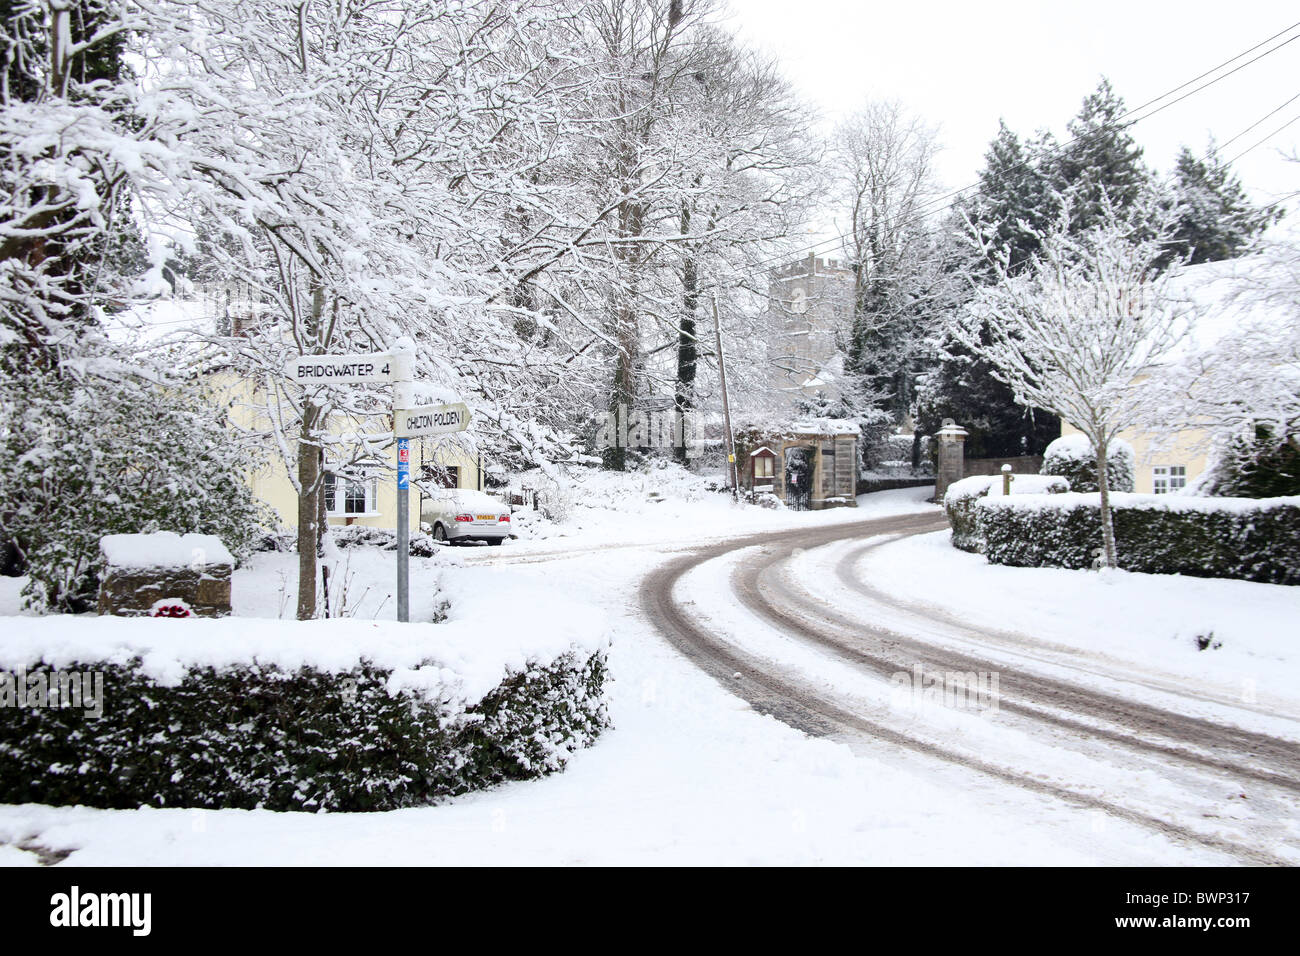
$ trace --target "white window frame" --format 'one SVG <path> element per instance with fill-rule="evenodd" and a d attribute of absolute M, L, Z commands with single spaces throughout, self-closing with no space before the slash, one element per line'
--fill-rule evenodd
<path fill-rule="evenodd" d="M 349 518 L 372 517 L 379 515 L 377 507 L 377 480 L 373 478 L 349 479 L 327 470 L 327 474 L 333 475 L 333 494 L 326 497 L 326 516 L 336 518 Z M 362 485 L 364 493 L 364 511 L 346 511 L 348 485 Z M 322 493 L 328 492 L 330 486 L 326 485 Z"/>
<path fill-rule="evenodd" d="M 1187 482 L 1186 475 L 1186 465 L 1162 465 L 1153 467 L 1153 494 L 1160 494 L 1172 493 L 1185 487 Z"/>

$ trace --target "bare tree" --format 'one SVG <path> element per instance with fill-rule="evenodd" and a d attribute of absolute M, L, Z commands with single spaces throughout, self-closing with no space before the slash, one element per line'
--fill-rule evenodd
<path fill-rule="evenodd" d="M 1151 424 L 1156 428 L 1193 424 L 1205 431 L 1208 440 L 1219 445 L 1244 436 L 1253 441 L 1261 432 L 1277 445 L 1288 443 L 1300 449 L 1300 242 L 1276 241 L 1264 244 L 1256 255 L 1232 263 L 1234 267 L 1217 285 L 1228 287 L 1228 295 L 1194 303 L 1199 310 L 1216 309 L 1220 323 L 1225 314 L 1233 318 L 1232 329 L 1206 348 L 1193 350 L 1159 377 L 1160 401 L 1152 403 Z M 1213 267 L 1199 266 L 1223 273 L 1226 263 Z"/>
<path fill-rule="evenodd" d="M 844 255 L 855 272 L 851 328 L 845 330 L 846 370 L 858 380 L 856 391 L 867 403 L 897 421 L 911 408 L 933 310 L 928 303 L 943 280 L 943 249 L 926 219 L 927 205 L 939 192 L 933 164 L 939 148 L 935 130 L 895 101 L 872 101 L 835 130 L 831 155 L 839 173 L 842 202 L 850 217 L 844 243 Z"/>
<path fill-rule="evenodd" d="M 1168 294 L 1169 273 L 1160 268 L 1172 228 L 1167 216 L 1154 238 L 1145 236 L 1108 206 L 1095 226 L 1071 236 L 1068 210 L 1049 233 L 1040 234 L 1041 248 L 1026 270 L 1013 277 L 1007 254 L 986 246 L 981 250 L 996 265 L 997 283 L 977 288 L 975 299 L 953 333 L 968 349 L 987 360 L 1023 405 L 1050 410 L 1079 429 L 1090 441 L 1095 453 L 1099 487 L 1103 566 L 1115 568 L 1117 557 L 1108 486 L 1107 451 L 1121 431 L 1141 422 L 1151 386 L 1149 378 L 1185 334 L 1187 308 Z M 984 244 L 985 239 L 972 229 L 973 241 Z"/>

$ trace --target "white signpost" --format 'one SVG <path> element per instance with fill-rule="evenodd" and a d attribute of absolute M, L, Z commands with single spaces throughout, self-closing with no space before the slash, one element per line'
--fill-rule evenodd
<path fill-rule="evenodd" d="M 400 437 L 415 437 L 453 433 L 465 430 L 468 426 L 471 415 L 470 411 L 464 403 L 431 405 L 395 411 L 395 436 Z"/>
<path fill-rule="evenodd" d="M 391 354 L 352 355 L 298 355 L 286 362 L 285 371 L 290 381 L 302 386 L 331 384 L 393 383 L 394 434 L 398 447 L 397 498 L 397 617 L 400 622 L 409 622 L 409 504 L 410 438 L 459 432 L 467 429 L 471 416 L 469 408 L 463 403 L 415 406 L 412 367 L 413 347 L 408 339 L 396 343 Z"/>
<path fill-rule="evenodd" d="M 389 354 L 369 355 L 298 355 L 286 362 L 285 371 L 289 379 L 296 384 L 306 386 L 324 384 L 387 383 L 393 381 L 395 365 L 393 356 Z"/>

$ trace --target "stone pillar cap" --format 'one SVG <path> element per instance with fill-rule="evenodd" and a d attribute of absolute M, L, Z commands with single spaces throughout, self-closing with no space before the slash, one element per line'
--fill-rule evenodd
<path fill-rule="evenodd" d="M 939 437 L 954 438 L 964 438 L 969 434 L 967 430 L 962 427 L 957 425 L 952 419 L 945 419 L 942 426 L 937 434 Z"/>

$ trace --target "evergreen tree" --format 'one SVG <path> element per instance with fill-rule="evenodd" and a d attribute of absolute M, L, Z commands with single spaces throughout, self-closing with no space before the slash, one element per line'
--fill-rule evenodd
<path fill-rule="evenodd" d="M 1103 77 L 1096 90 L 1085 98 L 1078 114 L 1066 125 L 1072 140 L 1052 157 L 1044 157 L 1043 170 L 1053 188 L 1069 201 L 1071 209 L 1071 232 L 1077 236 L 1107 219 L 1107 206 L 1126 216 L 1140 215 L 1148 206 L 1141 201 L 1155 189 L 1152 173 L 1143 161 L 1143 151 L 1128 131 L 1128 124 L 1123 119 L 1125 108 L 1123 99 L 1114 92 L 1108 80 Z"/>
<path fill-rule="evenodd" d="M 1042 166 L 1041 157 L 1055 148 L 1048 137 L 1024 145 L 1017 134 L 1000 121 L 998 132 L 987 150 L 977 189 L 971 198 L 958 206 L 958 212 L 992 239 L 992 245 L 1006 250 L 1012 270 L 1018 272 L 1039 248 L 1036 234 L 1050 223 L 1056 206 L 1051 193 L 1052 184 Z M 989 278 L 993 273 L 992 263 L 982 263 Z"/>
<path fill-rule="evenodd" d="M 1267 427 L 1257 426 L 1253 439 L 1238 437 L 1227 443 L 1199 490 L 1213 496 L 1259 498 L 1300 495 L 1300 449 L 1290 442 L 1278 440 Z"/>
<path fill-rule="evenodd" d="M 1206 157 L 1197 157 L 1186 147 L 1181 148 L 1176 161 L 1171 199 L 1178 207 L 1175 253 L 1180 258 L 1187 257 L 1192 264 L 1229 259 L 1241 254 L 1267 227 L 1280 219 L 1284 212 L 1276 206 L 1256 206 L 1251 203 L 1240 180 L 1220 157 L 1212 141 Z"/>

